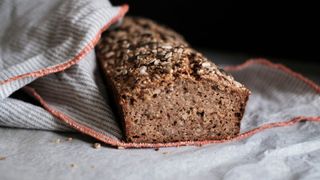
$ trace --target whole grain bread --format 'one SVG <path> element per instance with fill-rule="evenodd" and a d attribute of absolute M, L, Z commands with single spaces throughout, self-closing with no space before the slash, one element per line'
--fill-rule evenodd
<path fill-rule="evenodd" d="M 138 142 L 157 143 L 196 140 L 223 139 L 230 138 L 238 134 L 240 129 L 240 124 L 250 92 L 247 88 L 234 80 L 232 76 L 228 74 L 206 58 L 202 54 L 191 48 L 181 36 L 175 32 L 150 20 L 139 18 L 126 17 L 120 26 L 104 33 L 96 49 L 98 59 L 103 70 L 112 93 L 115 97 L 115 102 L 118 106 L 118 114 L 123 124 L 125 137 L 128 142 Z"/>

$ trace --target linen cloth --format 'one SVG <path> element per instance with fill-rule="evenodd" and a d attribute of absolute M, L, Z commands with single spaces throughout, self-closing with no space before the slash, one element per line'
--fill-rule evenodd
<path fill-rule="evenodd" d="M 1 19 L 0 30 L 0 126 L 53 130 L 71 130 L 70 128 L 42 108 L 16 99 L 10 98 L 10 94 L 28 84 L 46 97 L 47 101 L 55 100 L 51 105 L 86 124 L 91 128 L 105 133 L 112 137 L 120 138 L 120 130 L 114 121 L 114 116 L 109 110 L 105 95 L 105 91 L 100 74 L 98 72 L 93 48 L 99 39 L 102 30 L 117 22 L 127 11 L 127 7 L 114 7 L 106 0 L 72 0 L 68 1 L 60 0 L 51 1 L 39 0 L 26 1 L 22 0 L 8 0 L 0 2 L 0 15 Z M 52 73 L 69 68 L 66 72 L 52 74 Z"/>
<path fill-rule="evenodd" d="M 123 141 L 123 136 L 118 122 L 111 110 L 103 81 L 103 76 L 99 70 L 96 60 L 94 48 L 103 30 L 118 22 L 127 10 L 127 6 L 114 7 L 107 1 L 98 0 L 92 1 L 87 0 L 75 1 L 48 1 L 35 0 L 29 1 L 16 0 L 12 1 L 2 1 L 0 5 L 0 15 L 2 22 L 0 28 L 0 126 L 47 130 L 66 131 L 79 131 L 113 146 L 128 147 L 157 147 L 191 145 L 203 145 L 209 143 L 222 143 L 227 141 L 205 141 L 158 144 L 138 143 L 127 143 Z M 235 141 L 242 139 L 268 128 L 291 125 L 303 120 L 320 121 L 320 103 L 319 86 L 299 75 L 280 65 L 273 64 L 265 60 L 252 60 L 241 66 L 225 68 L 239 81 L 246 85 L 252 92 L 241 125 L 242 134 L 231 140 Z M 42 106 L 38 106 L 9 96 L 14 92 L 21 88 L 40 102 Z"/>

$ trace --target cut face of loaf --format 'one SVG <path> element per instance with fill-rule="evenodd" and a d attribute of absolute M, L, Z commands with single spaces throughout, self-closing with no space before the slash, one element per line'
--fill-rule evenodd
<path fill-rule="evenodd" d="M 241 84 L 237 82 L 229 75 L 199 53 L 191 48 L 180 35 L 171 30 L 146 19 L 126 17 L 119 27 L 103 34 L 103 36 L 96 49 L 99 61 L 115 99 L 115 103 L 118 107 L 118 114 L 123 124 L 125 137 L 128 142 L 147 143 L 156 143 L 197 140 L 216 140 L 230 138 L 238 134 L 240 129 L 240 124 L 250 92 Z"/>

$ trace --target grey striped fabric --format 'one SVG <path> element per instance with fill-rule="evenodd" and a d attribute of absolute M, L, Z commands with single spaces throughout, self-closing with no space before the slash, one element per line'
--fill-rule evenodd
<path fill-rule="evenodd" d="M 72 130 L 41 107 L 19 100 L 8 97 L 12 93 L 17 90 L 30 83 L 46 100 L 51 106 L 77 120 L 98 132 L 101 132 L 115 138 L 121 138 L 121 132 L 115 119 L 108 106 L 102 81 L 97 68 L 92 42 L 99 34 L 101 29 L 120 13 L 120 8 L 112 6 L 108 1 L 102 0 L 70 0 L 66 1 L 62 0 L 48 1 L 34 0 L 30 1 L 18 0 L 0 1 L 0 16 L 2 21 L 0 27 L 0 126 L 38 129 L 68 131 Z M 64 72 L 49 75 L 38 79 L 38 77 L 27 77 L 9 81 L 11 79 L 24 74 L 31 73 L 48 68 L 62 64 L 76 57 L 88 46 L 92 46 L 88 55 L 81 57 L 81 61 Z"/>
<path fill-rule="evenodd" d="M 13 92 L 36 79 L 35 77 L 31 77 L 20 79 L 3 84 L 1 83 L 13 77 L 36 71 L 63 63 L 73 58 L 91 42 L 103 27 L 106 24 L 119 13 L 119 7 L 112 7 L 108 1 L 104 0 L 56 0 L 52 1 L 40 0 L 5 0 L 0 2 L 0 15 L 1 19 L 0 32 L 0 99 L 6 98 Z"/>
<path fill-rule="evenodd" d="M 49 113 L 42 108 L 26 102 L 12 98 L 6 98 L 0 102 L 0 126 L 20 128 L 35 129 L 51 130 L 62 131 L 73 131 L 63 123 L 55 118 Z"/>
<path fill-rule="evenodd" d="M 235 71 L 231 71 L 232 75 L 240 82 L 246 85 L 252 92 L 250 96 L 246 111 L 241 124 L 241 131 L 243 132 L 267 123 L 278 122 L 291 119 L 298 116 L 307 116 L 320 117 L 320 94 L 308 84 L 301 80 L 281 70 L 258 63 L 249 66 L 241 70 Z"/>
<path fill-rule="evenodd" d="M 108 104 L 108 99 L 106 95 L 106 90 L 103 83 L 102 78 L 103 77 L 100 73 L 95 58 L 95 53 L 93 51 L 77 64 L 66 70 L 66 71 L 53 74 L 40 78 L 31 84 L 30 86 L 34 88 L 48 104 L 55 109 L 71 117 L 89 128 L 113 138 L 122 139 L 121 131 Z M 40 126 L 36 128 L 42 128 Z"/>
<path fill-rule="evenodd" d="M 73 131 L 65 123 L 53 116 L 41 107 L 28 102 L 10 97 L 13 92 L 27 85 L 35 89 L 48 105 L 57 111 L 66 115 L 78 123 L 83 125 L 94 131 L 116 140 L 123 140 L 119 124 L 111 110 L 103 81 L 102 75 L 98 68 L 92 42 L 99 34 L 101 29 L 119 13 L 120 9 L 116 7 L 112 7 L 108 1 L 98 0 L 72 0 L 66 1 L 62 0 L 50 1 L 30 0 L 32 1 L 10 0 L 0 2 L 0 16 L 2 21 L 0 25 L 0 126 L 9 127 L 65 131 Z M 236 79 L 250 88 L 252 92 L 241 127 L 242 132 L 270 122 L 279 122 L 291 119 L 297 116 L 320 116 L 320 99 L 319 92 L 303 81 L 279 69 L 268 66 L 262 63 L 254 63 L 244 68 L 236 71 L 230 71 Z M 49 73 L 42 70 L 63 64 L 76 57 L 80 60 L 66 69 L 50 69 Z M 33 75 L 22 78 L 18 76 L 39 71 Z M 87 46 L 89 51 L 79 56 Z"/>

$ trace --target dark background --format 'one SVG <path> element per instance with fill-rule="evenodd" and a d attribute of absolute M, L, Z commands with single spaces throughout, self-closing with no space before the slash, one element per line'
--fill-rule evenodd
<path fill-rule="evenodd" d="M 239 53 L 245 53 L 255 57 L 272 57 L 286 59 L 295 62 L 303 62 L 317 64 L 316 62 L 320 59 L 320 43 L 319 38 L 320 30 L 318 26 L 320 25 L 320 12 L 318 3 L 314 2 L 299 1 L 295 2 L 291 1 L 287 2 L 271 1 L 266 0 L 249 2 L 224 0 L 225 1 L 206 1 L 202 0 L 186 1 L 161 0 L 157 1 L 153 0 L 112 0 L 113 5 L 128 4 L 130 5 L 129 15 L 143 16 L 153 19 L 174 29 L 183 35 L 192 46 L 202 49 L 212 49 L 217 51 Z"/>

